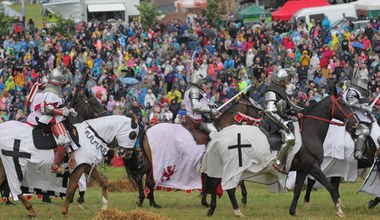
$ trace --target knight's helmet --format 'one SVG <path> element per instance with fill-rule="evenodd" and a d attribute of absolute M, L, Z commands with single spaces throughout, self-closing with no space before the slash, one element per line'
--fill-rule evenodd
<path fill-rule="evenodd" d="M 289 74 L 288 73 L 285 69 L 281 68 L 279 68 L 274 75 L 272 79 L 273 82 L 282 86 L 286 86 L 288 82 L 289 78 Z"/>
<path fill-rule="evenodd" d="M 50 76 L 48 82 L 51 84 L 58 86 L 60 86 L 62 81 L 63 81 L 64 78 L 61 70 L 59 69 L 61 68 L 56 68 L 51 71 Z"/>
<path fill-rule="evenodd" d="M 367 73 L 361 72 L 360 71 L 355 75 L 355 79 L 353 81 L 354 84 L 359 87 L 365 90 L 366 91 L 368 90 L 369 78 L 368 74 Z"/>
<path fill-rule="evenodd" d="M 201 68 L 195 71 L 194 72 L 191 76 L 190 81 L 190 83 L 194 84 L 198 86 L 200 86 L 202 82 L 206 79 L 207 75 L 207 66 L 206 68 L 202 68 L 201 66 Z"/>

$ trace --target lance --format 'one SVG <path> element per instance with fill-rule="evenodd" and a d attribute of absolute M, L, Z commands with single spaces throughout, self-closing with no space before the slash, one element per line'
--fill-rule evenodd
<path fill-rule="evenodd" d="M 370 106 L 372 109 L 375 104 L 376 104 L 380 97 L 380 92 L 375 99 L 371 104 Z"/>
<path fill-rule="evenodd" d="M 219 111 L 235 99 L 241 94 L 246 91 L 250 88 L 252 84 L 248 86 L 237 94 L 231 98 L 231 99 L 224 103 L 215 110 Z"/>

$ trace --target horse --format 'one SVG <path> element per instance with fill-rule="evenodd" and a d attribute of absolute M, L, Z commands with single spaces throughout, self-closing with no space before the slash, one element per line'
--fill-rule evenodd
<path fill-rule="evenodd" d="M 364 154 L 368 158 L 364 159 L 361 159 L 357 160 L 357 168 L 359 169 L 370 168 L 374 164 L 377 150 L 378 148 L 376 142 L 377 139 L 374 131 L 371 134 L 367 139 L 364 146 Z M 308 205 L 310 202 L 310 198 L 311 192 L 316 182 L 316 180 L 309 178 L 308 177 L 308 181 L 304 198 L 304 203 Z M 342 176 L 326 176 L 331 178 L 330 182 L 338 193 L 339 197 L 340 196 L 339 192 L 339 188 Z M 376 199 L 369 201 L 368 206 L 370 209 L 375 207 L 380 201 L 380 199 Z M 355 130 L 348 128 L 346 129 L 352 139 L 356 138 L 355 131 Z M 379 123 L 375 121 L 371 125 L 373 130 L 372 131 L 376 130 L 380 131 L 379 124 Z M 353 149 L 355 148 L 354 143 L 352 140 L 353 146 L 349 146 Z"/>
<path fill-rule="evenodd" d="M 270 145 L 267 138 L 259 128 L 254 126 L 245 126 L 241 129 L 238 125 L 233 128 L 229 127 L 224 130 L 220 131 L 218 137 L 224 138 L 219 142 L 217 138 L 210 143 L 206 152 L 202 166 L 202 170 L 206 179 L 204 188 L 213 190 L 212 200 L 207 215 L 209 216 L 213 215 L 216 207 L 216 188 L 215 184 L 222 181 L 223 189 L 227 190 L 235 215 L 239 216 L 243 216 L 236 201 L 235 193 L 235 189 L 239 182 L 234 182 L 254 176 L 253 180 L 263 174 L 268 174 L 266 177 L 268 181 L 273 181 L 277 178 L 284 181 L 287 177 L 274 169 L 271 164 L 276 155 L 276 151 L 270 150 Z M 358 123 L 358 119 L 349 106 L 340 98 L 333 96 L 324 99 L 314 106 L 303 111 L 303 116 L 299 122 L 300 132 L 295 132 L 296 138 L 296 142 L 292 149 L 288 152 L 287 166 L 287 170 L 297 171 L 296 184 L 294 195 L 289 211 L 290 215 L 295 216 L 297 203 L 307 174 L 312 176 L 325 186 L 328 191 L 329 191 L 337 211 L 337 216 L 345 216 L 340 204 L 338 201 L 339 197 L 337 193 L 321 170 L 320 166 L 323 160 L 323 149 L 322 145 L 332 118 L 335 118 L 345 122 L 347 119 L 351 127 Z M 225 152 L 233 146 L 226 147 L 225 141 L 236 141 L 236 136 L 237 130 L 241 130 L 242 134 L 238 133 L 239 157 L 239 165 L 238 167 L 236 157 L 227 157 Z M 223 179 L 226 175 L 223 170 L 229 171 L 232 169 L 236 169 L 241 172 L 234 176 L 229 172 L 230 179 Z M 243 133 L 255 138 L 249 139 L 251 148 L 242 142 L 249 137 L 243 137 Z M 230 169 L 225 168 L 219 169 L 227 164 L 232 164 Z M 245 166 L 241 163 L 243 157 L 246 157 Z M 243 156 L 245 151 L 248 156 Z M 219 162 L 218 166 L 212 165 Z M 254 154 L 256 151 L 262 154 Z M 297 152 L 296 146 L 300 147 Z M 206 165 L 210 162 L 210 166 Z M 293 160 L 290 159 L 294 156 Z"/>
<path fill-rule="evenodd" d="M 157 141 L 163 141 L 165 145 L 174 139 L 175 134 L 181 134 L 184 138 L 180 141 L 175 141 L 176 148 L 183 146 L 184 142 L 188 143 L 187 150 L 191 154 L 195 151 L 197 151 L 199 156 L 188 164 L 188 169 L 194 171 L 193 179 L 189 182 L 194 183 L 201 188 L 201 180 L 199 176 L 196 172 L 197 166 L 201 161 L 202 156 L 205 149 L 205 145 L 197 145 L 190 132 L 181 125 L 175 124 L 163 123 L 150 127 L 145 131 L 140 133 L 140 146 L 144 154 L 144 165 L 139 169 L 137 168 L 136 161 L 137 152 L 132 153 L 132 157 L 128 160 L 123 158 L 125 167 L 130 180 L 137 185 L 139 193 L 137 204 L 138 208 L 142 206 L 145 198 L 144 188 L 142 182 L 143 176 L 146 175 L 147 197 L 149 198 L 150 206 L 157 208 L 161 208 L 161 206 L 156 203 L 154 197 L 154 190 L 156 186 L 162 184 L 155 181 L 153 174 L 153 168 L 156 162 L 152 160 L 152 149 Z M 260 106 L 258 106 L 256 102 L 247 96 L 243 96 L 240 100 L 229 106 L 219 117 L 215 119 L 214 123 L 219 130 L 230 125 L 244 123 L 241 117 L 250 116 L 246 119 L 251 120 L 253 119 L 250 117 L 261 118 L 262 111 Z M 247 191 L 243 182 L 241 183 L 242 195 L 242 202 L 244 206 L 247 202 Z M 160 135 L 160 140 L 149 140 L 147 133 L 154 132 Z M 206 194 L 202 191 L 202 205 L 208 207 L 206 199 Z M 181 189 L 181 185 L 169 186 L 172 188 Z M 193 184 L 192 189 L 198 189 Z M 168 171 L 166 169 L 163 173 Z"/>
<path fill-rule="evenodd" d="M 115 140 L 117 141 L 120 147 L 131 148 L 135 143 L 138 132 L 138 125 L 135 119 L 133 120 L 125 116 L 108 116 L 102 118 L 87 120 L 81 123 L 74 125 L 79 138 L 79 148 L 71 153 L 76 158 L 76 164 L 71 171 L 69 184 L 67 181 L 58 181 L 57 174 L 51 173 L 50 168 L 53 158 L 54 150 L 43 150 L 37 149 L 33 143 L 32 132 L 32 127 L 24 123 L 16 121 L 11 121 L 0 124 L 0 135 L 3 137 L 0 142 L 1 157 L 0 168 L 0 186 L 7 178 L 12 193 L 18 196 L 21 202 L 28 211 L 29 218 L 38 216 L 32 206 L 22 193 L 27 192 L 53 192 L 62 196 L 66 195 L 64 202 L 61 209 L 61 213 L 66 216 L 70 216 L 68 209 L 69 204 L 80 178 L 84 172 L 89 173 L 100 185 L 102 189 L 102 199 L 103 209 L 107 208 L 108 199 L 107 186 L 107 182 L 98 171 L 94 168 L 103 159 L 103 155 L 108 151 L 108 144 Z"/>

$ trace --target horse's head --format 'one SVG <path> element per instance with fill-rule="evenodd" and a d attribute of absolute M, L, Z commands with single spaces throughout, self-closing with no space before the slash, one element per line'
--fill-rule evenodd
<path fill-rule="evenodd" d="M 234 124 L 238 124 L 234 120 L 234 115 L 237 113 L 241 113 L 248 116 L 256 118 L 261 118 L 262 116 L 263 110 L 261 106 L 254 100 L 248 96 L 242 95 L 240 99 L 239 100 L 234 102 L 215 120 L 215 124 L 216 124 L 218 128 L 223 128 L 230 125 Z"/>
<path fill-rule="evenodd" d="M 88 97 L 82 93 L 78 93 L 71 102 L 72 102 L 71 106 L 78 112 L 78 118 L 79 122 L 83 121 L 84 120 L 92 119 L 100 117 L 107 116 L 107 113 L 101 104 L 96 98 L 92 96 Z"/>
<path fill-rule="evenodd" d="M 355 129 L 359 122 L 359 120 L 355 113 L 349 105 L 340 97 L 336 98 L 334 95 L 330 96 L 332 104 L 331 105 L 331 117 L 342 121 L 347 122 L 347 128 L 350 129 Z"/>

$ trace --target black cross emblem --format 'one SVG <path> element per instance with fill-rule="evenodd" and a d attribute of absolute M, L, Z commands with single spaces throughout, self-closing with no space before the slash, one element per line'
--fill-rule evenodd
<path fill-rule="evenodd" d="M 239 163 L 239 167 L 242 167 L 242 154 L 241 149 L 244 148 L 250 148 L 251 146 L 251 144 L 241 144 L 241 133 L 238 133 L 237 136 L 237 145 L 233 145 L 228 147 L 229 151 L 231 149 L 236 149 L 237 147 L 238 151 Z"/>
<path fill-rule="evenodd" d="M 13 157 L 13 161 L 15 166 L 15 171 L 16 169 L 17 176 L 20 182 L 23 180 L 23 176 L 21 167 L 19 163 L 19 158 L 25 158 L 30 159 L 32 154 L 24 152 L 20 152 L 20 144 L 21 140 L 17 139 L 15 139 L 14 142 L 14 151 L 10 151 L 2 150 L 2 154 L 5 156 L 8 156 Z"/>

